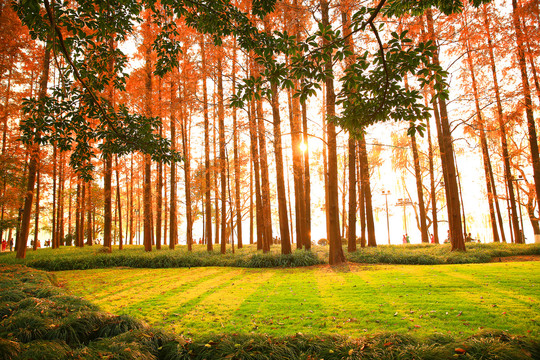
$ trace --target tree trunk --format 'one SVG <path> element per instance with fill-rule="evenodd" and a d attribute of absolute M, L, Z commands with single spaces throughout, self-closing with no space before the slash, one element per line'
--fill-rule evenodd
<path fill-rule="evenodd" d="M 348 238 L 348 252 L 354 252 L 357 250 L 356 241 L 356 210 L 357 206 L 356 199 L 357 194 L 356 191 L 356 140 L 349 134 L 348 146 L 349 156 L 348 162 L 349 172 L 349 216 L 348 221 L 349 225 Z"/>
<path fill-rule="evenodd" d="M 180 107 L 181 111 L 181 122 L 182 142 L 184 157 L 184 172 L 185 184 L 186 210 L 186 243 L 189 251 L 192 251 L 193 238 L 192 231 L 193 226 L 192 211 L 191 186 L 191 172 L 190 161 L 191 155 L 188 129 L 191 125 L 190 124 L 191 120 L 189 118 L 182 103 Z M 183 91 L 185 92 L 186 87 L 184 83 Z M 186 98 L 185 93 L 183 98 Z"/>
<path fill-rule="evenodd" d="M 454 154 L 450 127 L 448 117 L 446 102 L 443 98 L 438 100 L 440 116 L 440 125 L 441 134 L 440 138 L 441 158 L 443 165 L 443 170 L 446 174 L 445 179 L 445 185 L 447 200 L 447 205 L 450 234 L 452 246 L 452 251 L 465 251 L 465 244 L 463 236 L 463 231 L 461 217 L 460 204 L 458 196 L 459 192 L 457 184 L 457 178 L 453 154 Z M 426 10 L 429 38 L 436 44 L 433 20 L 431 9 Z M 440 65 L 437 51 L 434 53 L 432 61 L 435 65 Z"/>
<path fill-rule="evenodd" d="M 118 156 L 116 156 L 116 197 L 117 205 L 116 203 L 119 225 L 118 235 L 119 237 L 119 249 L 121 250 L 123 249 L 122 226 L 121 196 L 120 189 L 120 178 L 119 169 Z M 89 228 L 89 233 L 91 232 L 90 229 L 90 225 Z M 89 234 L 90 238 L 91 240 L 91 236 Z"/>
<path fill-rule="evenodd" d="M 519 20 L 517 0 L 512 0 L 512 6 L 513 8 L 512 17 L 516 35 L 518 62 L 521 75 L 523 95 L 527 122 L 530 150 L 532 160 L 533 174 L 535 185 L 537 203 L 540 204 L 540 157 L 538 145 L 538 139 L 534 117 L 531 95 L 528 78 L 525 56 L 523 34 L 521 29 L 521 25 Z M 520 234 L 518 224 L 514 224 L 514 228 L 519 230 L 514 230 L 516 237 L 516 243 L 522 243 L 524 238 L 518 234 Z M 510 196 L 513 196 L 513 192 L 511 192 Z"/>
<path fill-rule="evenodd" d="M 239 250 L 243 247 L 242 224 L 242 212 L 240 194 L 240 179 L 241 175 L 240 166 L 240 161 L 238 153 L 238 134 L 237 115 L 236 108 L 232 108 L 233 128 L 233 141 L 234 169 L 235 179 L 234 183 L 235 187 L 235 204 L 237 223 L 237 242 Z M 233 48 L 232 71 L 232 93 L 236 95 L 236 61 L 237 51 L 236 40 L 235 38 Z"/>
<path fill-rule="evenodd" d="M 494 197 L 495 184 L 491 182 L 493 175 L 491 171 L 491 165 L 488 146 L 484 126 L 484 121 L 482 117 L 475 74 L 473 65 L 473 61 L 469 41 L 466 37 L 465 43 L 467 54 L 467 63 L 469 68 L 475 104 L 477 119 L 476 126 L 478 129 L 482 154 L 486 184 L 486 190 L 489 209 L 492 232 L 494 242 L 500 242 L 497 228 L 497 224 L 495 215 L 494 202 L 497 202 L 495 195 Z M 466 17 L 464 20 L 468 38 L 469 35 L 469 31 Z M 465 12 L 463 16 L 467 16 Z"/>
<path fill-rule="evenodd" d="M 39 158 L 39 144 L 40 136 L 39 132 L 36 136 L 35 142 L 30 146 L 30 159 L 28 167 L 28 177 L 25 197 L 22 218 L 21 220 L 19 240 L 17 243 L 17 258 L 25 258 L 26 254 L 27 243 L 30 227 L 31 212 L 37 171 Z M 47 92 L 47 86 L 49 74 L 50 52 L 50 48 L 46 45 L 43 61 L 43 65 L 40 83 L 40 88 L 38 97 L 41 102 L 45 97 Z"/>
<path fill-rule="evenodd" d="M 287 208 L 283 164 L 283 159 L 281 137 L 281 119 L 280 117 L 278 87 L 276 82 L 271 82 L 271 88 L 272 96 L 271 100 L 273 119 L 274 141 L 274 150 L 276 165 L 278 204 L 280 230 L 281 244 L 281 254 L 288 254 L 292 253 L 289 229 Z"/>
<path fill-rule="evenodd" d="M 170 170 L 170 213 L 169 220 L 170 222 L 169 249 L 173 250 L 178 239 L 177 210 L 176 181 L 176 163 L 172 162 Z M 176 97 L 175 84 L 174 80 L 171 77 L 170 92 L 170 121 L 171 143 L 171 150 L 176 152 L 176 129 L 175 106 Z M 207 125 L 205 121 L 205 135 Z M 205 110 L 206 108 L 206 101 L 205 103 Z M 205 143 L 206 145 L 206 138 Z"/>
<path fill-rule="evenodd" d="M 418 200 L 420 221 L 421 239 L 422 243 L 429 243 L 428 231 L 426 223 L 426 212 L 424 203 L 422 178 L 420 166 L 420 162 L 415 133 L 410 138 L 413 155 L 414 163 L 414 167 L 416 182 Z"/>
<path fill-rule="evenodd" d="M 94 237 L 93 237 L 92 216 L 93 211 L 92 210 L 93 208 L 91 200 L 91 188 L 93 183 L 89 182 L 87 188 L 87 202 L 88 200 L 87 209 L 87 226 L 88 232 L 87 241 L 87 245 L 92 246 L 93 244 Z"/>
<path fill-rule="evenodd" d="M 257 250 L 262 250 L 263 246 L 264 223 L 262 219 L 262 204 L 261 191 L 259 161 L 257 127 L 254 100 L 251 100 L 251 107 L 249 123 L 251 142 L 251 155 L 253 163 L 255 184 L 255 190 L 256 206 L 255 210 L 257 239 Z"/>
<path fill-rule="evenodd" d="M 36 198 L 35 215 L 35 224 L 34 228 L 35 232 L 34 237 L 34 250 L 36 250 L 36 245 L 38 240 L 39 226 L 39 218 L 40 212 L 39 208 L 40 200 L 40 180 L 41 168 L 39 164 L 38 163 L 37 176 Z M 53 248 L 55 248 L 53 244 L 55 243 L 51 240 L 51 244 Z"/>
<path fill-rule="evenodd" d="M 362 183 L 362 188 L 365 205 L 365 213 L 367 229 L 367 247 L 376 247 L 377 245 L 376 241 L 374 223 L 372 202 L 370 178 L 369 167 L 369 162 L 364 134 L 362 134 L 358 140 L 360 160 L 360 180 Z"/>
<path fill-rule="evenodd" d="M 207 251 L 213 251 L 212 230 L 212 223 L 211 186 L 210 152 L 209 131 L 208 100 L 206 77 L 207 78 L 205 45 L 204 42 L 204 36 L 201 36 L 200 42 L 201 52 L 201 58 L 203 82 L 202 88 L 203 90 L 203 104 L 204 126 L 205 165 L 205 182 L 204 186 L 205 192 L 205 219 L 206 223 L 205 230 L 205 240 L 207 244 Z"/>
<path fill-rule="evenodd" d="M 305 232 L 306 239 L 305 246 L 306 251 L 311 249 L 311 190 L 310 171 L 310 167 L 308 139 L 307 109 L 306 103 L 301 101 L 302 112 L 303 130 L 303 135 L 305 147 L 304 156 L 304 190 L 305 212 L 305 227 L 306 225 Z"/>
<path fill-rule="evenodd" d="M 225 255 L 226 251 L 227 233 L 226 235 L 227 225 L 226 194 L 227 194 L 226 162 L 225 155 L 226 151 L 225 136 L 225 129 L 224 120 L 225 116 L 224 105 L 223 82 L 222 56 L 221 52 L 218 56 L 217 65 L 217 73 L 218 77 L 217 81 L 218 91 L 218 110 L 219 132 L 219 170 L 221 177 L 221 234 L 220 238 L 221 242 L 221 253 Z"/>
<path fill-rule="evenodd" d="M 258 132 L 259 158 L 261 177 L 261 181 L 262 213 L 262 221 L 264 221 L 264 232 L 262 244 L 265 253 L 270 251 L 270 245 L 273 239 L 272 230 L 270 195 L 268 160 L 266 146 L 266 131 L 264 123 L 264 118 L 262 108 L 262 100 L 258 99 L 257 101 L 256 118 L 257 116 Z"/>
<path fill-rule="evenodd" d="M 328 147 L 328 203 L 329 229 L 327 229 L 327 234 L 330 247 L 329 252 L 329 265 L 338 265 L 345 262 L 345 258 L 341 242 L 339 220 L 338 178 L 337 143 L 337 137 L 334 123 L 330 121 L 335 115 L 335 96 L 333 79 L 330 75 L 325 78 L 326 90 L 326 109 L 327 125 Z M 327 0 L 320 0 L 323 27 L 329 26 L 329 4 Z M 333 73 L 332 59 L 325 62 L 325 71 L 329 74 Z M 323 46 L 328 45 L 328 40 L 323 37 Z"/>
<path fill-rule="evenodd" d="M 497 117 L 501 140 L 502 153 L 506 187 L 512 191 L 510 191 L 512 195 L 510 200 L 511 216 L 510 216 L 512 224 L 517 224 L 518 220 L 514 196 L 512 177 L 510 163 L 510 157 L 508 149 L 505 120 L 503 115 L 502 104 L 496 71 L 491 33 L 487 11 L 487 5 L 483 5 L 484 27 L 486 31 L 491 68 L 497 105 Z M 497 213 L 500 226 L 501 240 L 506 242 L 502 219 L 502 215 L 499 208 Z M 496 204 L 498 209 L 498 201 L 496 198 Z M 495 185 L 494 180 L 492 185 Z"/>
<path fill-rule="evenodd" d="M 134 232 L 134 200 L 133 202 L 134 196 L 133 188 L 134 186 L 134 163 L 133 154 L 131 154 L 130 171 L 130 194 L 129 199 L 130 197 L 129 214 L 129 244 L 133 246 Z"/>
<path fill-rule="evenodd" d="M 151 166 L 151 158 L 149 154 L 144 154 L 144 196 L 143 200 L 144 204 L 144 214 L 143 218 L 144 224 L 144 236 L 143 240 L 145 251 L 152 251 L 152 209 Z M 145 102 L 144 106 L 145 116 L 149 117 L 153 117 L 152 100 L 153 91 L 152 76 L 151 49 L 149 29 L 150 25 L 150 20 L 148 16 L 145 23 L 144 40 L 146 49 L 145 50 L 145 93 L 144 97 Z"/>

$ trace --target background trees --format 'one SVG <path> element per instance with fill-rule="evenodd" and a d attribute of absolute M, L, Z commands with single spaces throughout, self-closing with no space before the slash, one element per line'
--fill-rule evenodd
<path fill-rule="evenodd" d="M 126 243 L 143 243 L 148 251 L 166 245 L 205 243 L 209 252 L 218 238 L 222 252 L 235 243 L 242 247 L 251 207 L 255 209 L 257 243 L 264 252 L 280 241 L 283 253 L 290 252 L 289 238 L 303 249 L 324 236 L 331 245 L 331 263 L 343 262 L 342 237 L 349 235 L 349 252 L 356 249 L 356 225 L 368 246 L 376 246 L 376 236 L 385 235 L 385 225 L 379 215 L 392 211 L 398 197 L 411 197 L 418 220 L 417 241 L 444 239 L 448 228 L 453 248 L 464 251 L 464 235 L 472 231 L 485 238 L 523 242 L 523 232 L 536 231 L 538 218 L 535 169 L 535 111 L 539 103 L 536 41 L 539 16 L 534 1 L 513 2 L 512 12 L 492 11 L 502 4 L 436 2 L 377 1 L 370 7 L 346 1 L 305 1 L 301 0 L 172 4 L 129 2 L 126 6 L 82 1 L 70 4 L 49 3 L 14 6 L 25 26 L 31 27 L 32 41 L 11 7 L 3 2 L 1 15 L 3 34 L 23 34 L 3 38 L 0 45 L 2 130 L 2 229 L 15 229 L 21 214 L 21 243 L 25 244 L 31 229 L 49 224 L 53 247 L 73 232 L 80 245 L 100 239 L 107 248 L 124 234 Z M 397 186 L 388 160 L 375 169 L 368 159 L 376 148 L 383 159 L 390 158 L 391 132 L 410 135 L 401 155 L 411 170 Z M 467 196 L 483 191 L 482 202 L 491 225 L 488 234 Z M 403 220 L 393 215 L 392 237 L 397 244 L 409 211 L 405 207 Z M 389 210 L 383 206 L 382 189 L 392 187 Z M 470 172 L 482 178 L 484 191 L 471 184 Z M 116 186 L 112 186 L 113 154 L 117 154 Z M 526 208 L 530 224 L 522 225 L 517 216 Z M 437 134 L 438 151 L 433 150 L 431 135 Z M 40 205 L 32 207 L 39 186 Z M 27 185 L 25 194 L 19 190 L 22 177 Z M 77 172 L 76 178 L 66 166 L 68 160 Z M 406 129 L 387 121 L 405 121 Z M 510 213 L 501 213 L 507 199 Z M 445 188 L 444 196 L 436 191 L 439 184 Z M 325 202 L 324 215 L 316 208 Z M 46 216 L 39 210 L 50 207 Z M 522 146 L 526 134 L 529 146 Z"/>

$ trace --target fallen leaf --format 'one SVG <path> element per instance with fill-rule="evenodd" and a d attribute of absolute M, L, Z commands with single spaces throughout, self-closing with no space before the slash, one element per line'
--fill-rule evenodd
<path fill-rule="evenodd" d="M 456 353 L 461 354 L 465 354 L 466 352 L 467 351 L 461 348 L 456 348 L 455 351 Z"/>

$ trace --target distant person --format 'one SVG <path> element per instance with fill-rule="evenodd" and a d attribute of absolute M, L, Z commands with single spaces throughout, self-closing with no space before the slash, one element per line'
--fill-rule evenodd
<path fill-rule="evenodd" d="M 404 234 L 402 240 L 403 244 L 406 244 L 407 242 L 406 234 Z"/>
<path fill-rule="evenodd" d="M 469 235 L 466 234 L 466 242 L 472 242 L 473 240 L 472 235 L 471 237 L 471 233 L 467 234 Z"/>
<path fill-rule="evenodd" d="M 450 243 L 450 230 L 448 230 L 447 234 L 447 238 L 445 239 L 444 244 L 446 244 Z"/>
<path fill-rule="evenodd" d="M 434 236 L 435 235 L 431 234 L 430 239 L 430 243 L 433 244 L 435 243 Z"/>
<path fill-rule="evenodd" d="M 9 240 L 9 244 L 10 252 L 14 250 L 12 250 L 13 248 L 13 240 L 11 237 Z"/>
<path fill-rule="evenodd" d="M 1 250 L 2 252 L 6 251 L 7 243 L 5 239 L 3 240 L 2 241 L 1 246 Z"/>
<path fill-rule="evenodd" d="M 408 234 L 406 234 L 406 243 L 409 244 L 410 244 L 410 236 L 409 238 Z"/>

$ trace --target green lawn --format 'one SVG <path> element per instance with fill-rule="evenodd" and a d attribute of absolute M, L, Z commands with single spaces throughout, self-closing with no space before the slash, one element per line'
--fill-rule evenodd
<path fill-rule="evenodd" d="M 505 330 L 513 334 L 540 338 L 540 262 L 511 262 L 482 264 L 421 266 L 381 265 L 353 265 L 338 269 L 327 266 L 286 269 L 255 269 L 220 267 L 179 268 L 171 269 L 103 269 L 56 272 L 59 281 L 70 291 L 100 306 L 103 310 L 117 314 L 128 314 L 146 321 L 152 325 L 191 336 L 225 333 L 263 333 L 279 336 L 300 332 L 306 334 L 341 334 L 355 337 L 374 332 L 388 331 L 415 334 L 422 337 L 435 333 L 444 333 L 460 337 L 471 335 L 485 329 Z"/>

